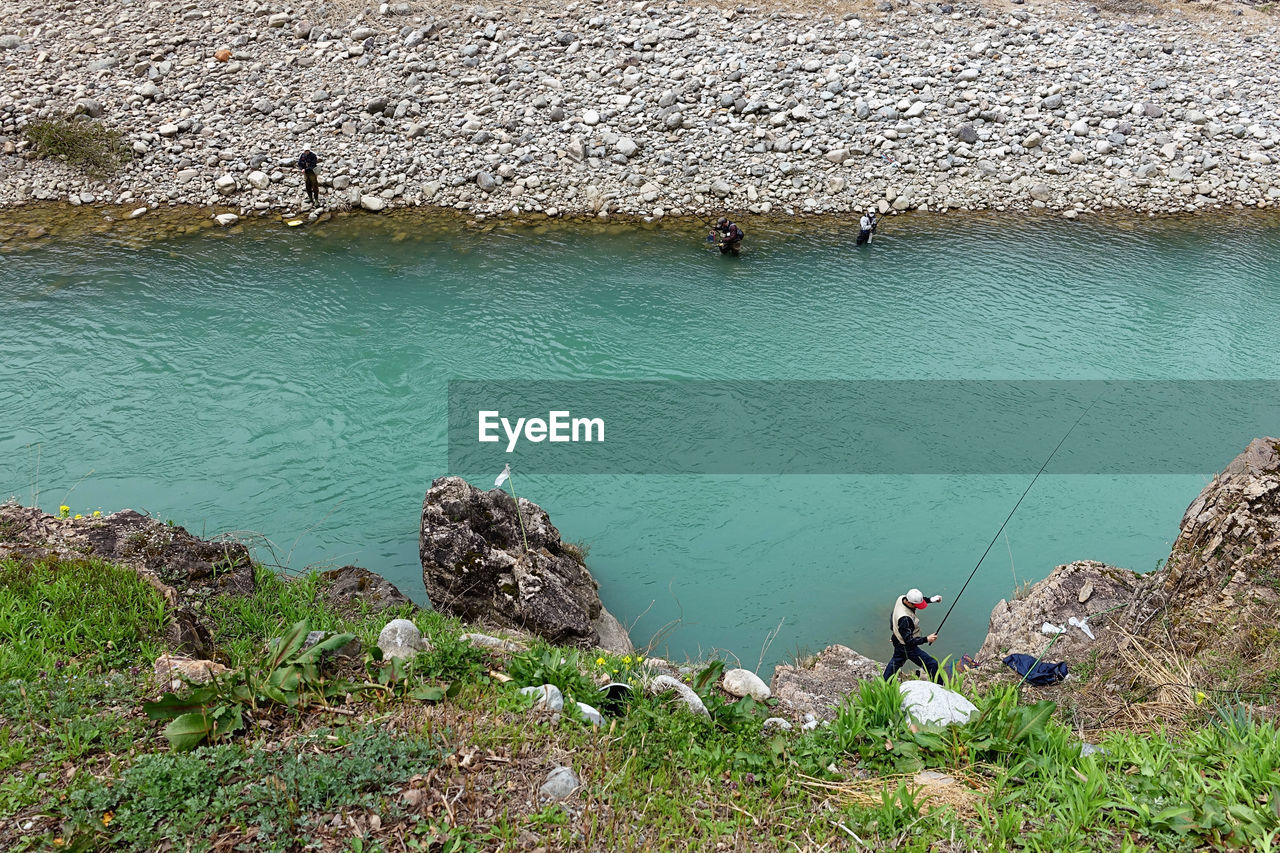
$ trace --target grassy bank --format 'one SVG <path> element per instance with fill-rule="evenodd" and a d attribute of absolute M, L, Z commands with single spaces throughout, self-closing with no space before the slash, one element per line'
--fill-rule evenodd
<path fill-rule="evenodd" d="M 1189 850 L 1225 847 L 1264 850 L 1280 847 L 1280 732 L 1235 705 L 1205 702 L 1151 730 L 1112 732 L 1091 755 L 1030 688 L 998 687 L 973 698 L 980 712 L 966 727 L 917 727 L 902 713 L 894 686 L 869 682 L 830 725 L 805 732 L 765 732 L 763 722 L 773 709 L 717 694 L 713 668 L 694 683 L 709 704 L 711 719 L 695 717 L 673 701 L 639 695 L 596 730 L 575 714 L 542 714 L 515 688 L 551 681 L 576 698 L 591 701 L 595 681 L 641 679 L 637 660 L 537 646 L 510 656 L 483 651 L 457 639 L 465 626 L 431 612 L 411 614 L 435 647 L 408 666 L 392 665 L 367 652 L 348 660 L 305 651 L 290 639 L 297 626 L 357 636 L 368 650 L 391 614 L 340 614 L 323 602 L 323 580 L 314 574 L 287 583 L 263 570 L 254 596 L 215 600 L 208 618 L 224 663 L 233 669 L 213 688 L 181 688 L 170 702 L 226 710 L 227 732 L 210 731 L 190 750 L 152 703 L 167 690 L 151 675 L 164 624 L 164 601 L 131 572 L 95 561 L 30 563 L 0 562 L 0 845 L 6 849 L 153 850 L 168 841 L 174 850 L 918 850 Z M 556 765 L 572 766 L 583 784 L 563 803 L 540 800 L 537 788 Z"/>

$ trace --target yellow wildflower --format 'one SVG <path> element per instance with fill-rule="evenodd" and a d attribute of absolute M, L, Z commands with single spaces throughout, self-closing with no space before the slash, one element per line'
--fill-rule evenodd
<path fill-rule="evenodd" d="M 629 664 L 631 663 L 631 659 L 629 655 L 628 656 L 624 656 L 623 661 L 624 664 Z"/>
<path fill-rule="evenodd" d="M 601 666 L 605 665 L 605 659 L 604 661 L 603 657 L 598 657 L 596 661 L 596 665 Z"/>
<path fill-rule="evenodd" d="M 95 510 L 92 514 L 93 519 L 94 518 L 98 518 L 102 516 L 102 515 L 101 511 L 97 510 Z"/>
<path fill-rule="evenodd" d="M 60 505 L 59 510 L 59 516 L 63 518 L 67 517 L 70 511 L 70 507 L 67 505 Z"/>
<path fill-rule="evenodd" d="M 73 519 L 79 520 L 83 518 L 83 514 L 76 514 Z"/>
<path fill-rule="evenodd" d="M 109 825 L 114 818 L 114 813 L 110 811 L 103 813 L 102 822 L 104 827 Z"/>
<path fill-rule="evenodd" d="M 59 847 L 64 846 L 66 842 L 64 839 L 59 837 L 54 839 L 52 843 L 55 847 Z"/>

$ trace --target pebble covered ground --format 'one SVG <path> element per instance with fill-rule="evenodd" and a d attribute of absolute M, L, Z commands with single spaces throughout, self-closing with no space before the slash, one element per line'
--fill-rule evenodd
<path fill-rule="evenodd" d="M 477 6 L 416 2 L 367 5 L 353 0 L 311 3 L 0 0 L 0 206 L 39 201 L 122 205 L 139 215 L 165 204 L 212 205 L 240 213 L 306 209 L 296 158 L 306 144 L 318 154 L 323 209 L 435 205 L 477 215 L 530 214 L 662 217 L 724 210 L 754 214 L 847 213 L 875 204 L 883 210 L 1046 209 L 1068 216 L 1110 208 L 1165 213 L 1206 209 L 1280 207 L 1280 18 L 1267 6 L 1111 0 L 1098 6 L 1061 0 L 892 0 L 761 6 L 608 1 Z M 32 159 L 22 130 L 31 123 L 77 113 L 121 131 L 134 156 L 117 175 L 100 182 L 62 163 Z"/>

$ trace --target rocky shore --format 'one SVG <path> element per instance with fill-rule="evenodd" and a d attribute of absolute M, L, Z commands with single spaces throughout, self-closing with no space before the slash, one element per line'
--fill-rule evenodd
<path fill-rule="evenodd" d="M 1241 4 L 1072 3 L 887 1 L 793 8 L 641 2 L 580 2 L 491 7 L 412 2 L 128 4 L 92 0 L 72 6 L 24 0 L 0 0 L 0 206 L 45 201 L 126 206 L 139 216 L 162 204 L 209 205 L 238 215 L 297 209 L 303 199 L 301 174 L 291 166 L 305 143 L 318 153 L 324 208 L 432 205 L 479 215 L 521 214 L 663 217 L 725 210 L 756 214 L 845 213 L 876 203 L 882 210 L 1046 209 L 1072 216 L 1113 207 L 1154 213 L 1280 205 L 1280 37 L 1268 11 Z M 133 157 L 116 176 L 97 182 L 67 165 L 30 158 L 24 127 L 75 112 L 121 131 Z"/>
<path fill-rule="evenodd" d="M 1280 637 L 1269 617 L 1280 603 L 1280 439 L 1258 438 L 1203 490 L 1186 512 L 1168 561 L 1157 571 L 1143 574 L 1093 561 L 1069 563 L 993 609 L 988 634 L 977 656 L 983 666 L 966 677 L 981 684 L 1014 677 L 1000 663 L 1005 654 L 1052 655 L 1077 670 L 1082 698 L 1097 690 L 1090 676 L 1106 672 L 1100 702 L 1146 681 L 1152 689 L 1194 691 L 1193 685 L 1247 693 L 1265 688 L 1280 665 Z M 468 632 L 465 642 L 502 652 L 527 648 L 536 637 L 563 646 L 624 655 L 637 654 L 626 629 L 604 607 L 580 550 L 564 541 L 544 510 L 524 498 L 518 504 L 500 489 L 483 491 L 454 476 L 433 481 L 424 498 L 419 539 L 424 584 L 437 611 L 502 636 Z M 211 598 L 251 594 L 256 584 L 252 560 L 244 545 L 228 539 L 201 540 L 184 530 L 127 510 L 100 517 L 57 517 L 29 507 L 0 503 L 0 558 L 76 560 L 92 555 L 132 569 L 164 596 L 167 611 L 165 641 L 169 653 L 211 657 L 211 626 L 204 624 Z M 777 698 L 795 720 L 811 724 L 830 718 L 863 681 L 879 679 L 885 665 L 843 645 L 832 645 L 810 659 L 777 665 L 768 685 L 751 673 L 750 685 L 729 693 Z M 416 606 L 389 582 L 367 569 L 348 566 L 324 574 L 324 599 L 342 612 L 371 613 Z M 655 673 L 678 674 L 672 664 L 652 658 Z"/>
<path fill-rule="evenodd" d="M 995 610 L 980 666 L 946 688 L 915 679 L 886 684 L 881 665 L 842 645 L 776 668 L 771 681 L 720 660 L 679 665 L 624 646 L 608 651 L 594 622 L 605 613 L 581 557 L 537 505 L 448 476 L 433 482 L 424 499 L 419 540 L 424 576 L 437 612 L 422 612 L 388 582 L 357 566 L 285 580 L 253 564 L 244 546 L 225 536 L 208 540 L 132 511 L 83 516 L 0 503 L 0 566 L 6 609 L 0 653 L 0 714 L 6 721 L 6 797 L 0 818 L 3 849 L 439 849 L 441 839 L 465 839 L 470 850 L 826 850 L 901 846 L 906 819 L 921 848 L 944 853 L 1013 849 L 1117 849 L 1137 837 L 1154 850 L 1263 849 L 1280 837 L 1274 770 L 1280 760 L 1275 701 L 1280 635 L 1274 624 L 1280 589 L 1280 439 L 1253 441 L 1190 505 L 1166 565 L 1144 576 L 1093 561 L 1068 564 Z M 999 661 L 1006 651 L 1050 652 L 1071 664 L 1069 680 L 1049 687 L 1022 685 Z M 926 799 L 940 805 L 904 819 L 904 809 Z M 1150 802 L 1174 803 L 1153 817 Z M 497 632 L 477 634 L 473 618 Z"/>

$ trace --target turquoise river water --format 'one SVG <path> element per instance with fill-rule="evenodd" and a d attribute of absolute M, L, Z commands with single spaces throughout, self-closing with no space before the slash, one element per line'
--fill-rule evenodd
<path fill-rule="evenodd" d="M 446 472 L 445 385 L 449 379 L 1042 379 L 1277 378 L 1276 344 L 1280 339 L 1280 229 L 1260 221 L 1226 217 L 1186 224 L 930 219 L 888 221 L 871 250 L 856 250 L 848 230 L 774 231 L 749 225 L 749 252 L 737 261 L 704 252 L 697 229 L 475 229 L 440 225 L 404 230 L 355 218 L 309 229 L 263 228 L 177 238 L 138 247 L 101 235 L 0 255 L 0 495 L 81 512 L 134 507 L 201 533 L 253 531 L 275 544 L 257 555 L 293 567 L 356 562 L 382 573 L 425 602 L 417 549 L 417 519 L 426 485 Z M 888 607 L 908 585 L 953 597 L 1029 479 L 1029 475 L 521 475 L 517 465 L 516 490 L 546 508 L 566 539 L 586 542 L 604 601 L 642 643 L 665 626 L 659 650 L 678 658 L 724 649 L 751 668 L 838 642 L 886 658 Z M 1019 582 L 1040 579 L 1059 563 L 1090 558 L 1147 571 L 1167 554 L 1183 511 L 1207 480 L 1254 436 L 1227 434 L 1202 470 L 1176 474 L 1046 475 L 1032 489 L 948 623 L 940 653 L 975 651 L 993 605 Z M 468 474 L 488 488 L 494 471 Z"/>

